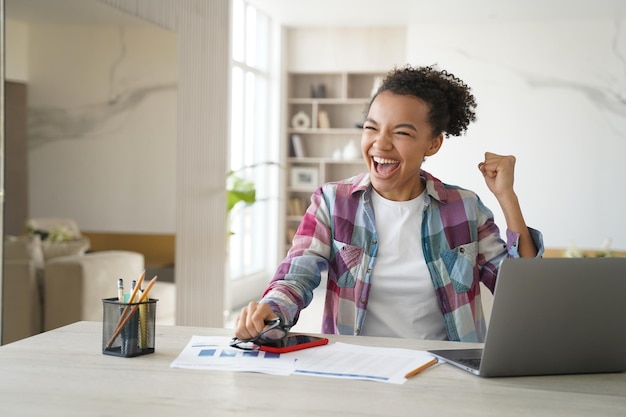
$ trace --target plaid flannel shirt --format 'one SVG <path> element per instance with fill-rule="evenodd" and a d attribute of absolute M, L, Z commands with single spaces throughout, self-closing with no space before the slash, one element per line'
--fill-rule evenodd
<path fill-rule="evenodd" d="M 371 185 L 369 174 L 363 173 L 349 179 L 325 184 L 315 191 L 288 253 L 278 268 L 261 301 L 267 303 L 288 323 L 295 323 L 301 310 L 311 302 L 314 289 L 320 284 L 323 274 L 327 276 L 326 295 L 321 332 L 329 334 L 358 334 L 366 316 L 368 298 L 378 250 L 378 244 L 374 212 L 371 202 Z M 461 188 L 445 184 L 423 170 L 421 175 L 426 184 L 426 197 L 422 227 L 423 251 L 444 321 L 449 341 L 482 342 L 487 331 L 480 300 L 480 281 L 493 291 L 500 262 L 506 257 L 520 257 L 517 251 L 518 233 L 507 232 L 507 244 L 502 240 L 492 214 L 475 193 Z M 529 228 L 533 240 L 538 250 L 538 258 L 543 252 L 543 241 L 540 232 Z"/>

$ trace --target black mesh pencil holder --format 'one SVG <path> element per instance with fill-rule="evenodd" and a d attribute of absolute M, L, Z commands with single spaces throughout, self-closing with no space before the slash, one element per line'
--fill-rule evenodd
<path fill-rule="evenodd" d="M 155 349 L 155 335 L 156 305 L 157 299 L 150 299 L 146 301 L 134 303 L 124 303 L 115 298 L 103 299 L 103 323 L 102 354 L 125 357 L 133 357 L 153 353 Z"/>

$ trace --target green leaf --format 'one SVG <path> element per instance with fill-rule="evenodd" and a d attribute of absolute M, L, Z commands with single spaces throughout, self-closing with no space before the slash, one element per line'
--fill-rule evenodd
<path fill-rule="evenodd" d="M 256 191 L 254 182 L 245 179 L 237 176 L 232 173 L 230 173 L 227 179 L 227 211 L 230 212 L 234 206 L 240 202 L 244 202 L 248 204 L 253 204 L 256 200 Z"/>
<path fill-rule="evenodd" d="M 256 190 L 254 182 L 243 178 L 237 175 L 237 172 L 241 172 L 261 166 L 272 166 L 274 165 L 280 167 L 280 164 L 270 161 L 265 162 L 261 162 L 245 166 L 233 171 L 231 170 L 227 172 L 226 190 L 227 192 L 227 212 L 229 213 L 238 203 L 243 202 L 247 204 L 252 204 L 256 202 Z"/>

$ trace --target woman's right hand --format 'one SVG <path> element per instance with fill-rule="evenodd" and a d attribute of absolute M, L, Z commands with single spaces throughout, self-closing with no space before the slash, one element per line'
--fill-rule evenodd
<path fill-rule="evenodd" d="M 235 336 L 241 340 L 251 339 L 255 337 L 266 327 L 265 321 L 279 317 L 266 303 L 250 302 L 247 306 L 242 309 L 240 314 L 237 319 L 235 330 Z"/>

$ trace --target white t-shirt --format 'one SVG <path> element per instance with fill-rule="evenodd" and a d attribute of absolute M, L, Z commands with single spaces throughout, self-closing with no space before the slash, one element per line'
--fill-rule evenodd
<path fill-rule="evenodd" d="M 373 191 L 372 198 L 379 244 L 379 249 L 372 277 L 371 287 L 364 324 L 360 335 L 399 337 L 439 340 L 447 340 L 447 333 L 423 253 L 421 229 L 425 196 L 425 192 L 411 201 L 389 201 Z"/>

